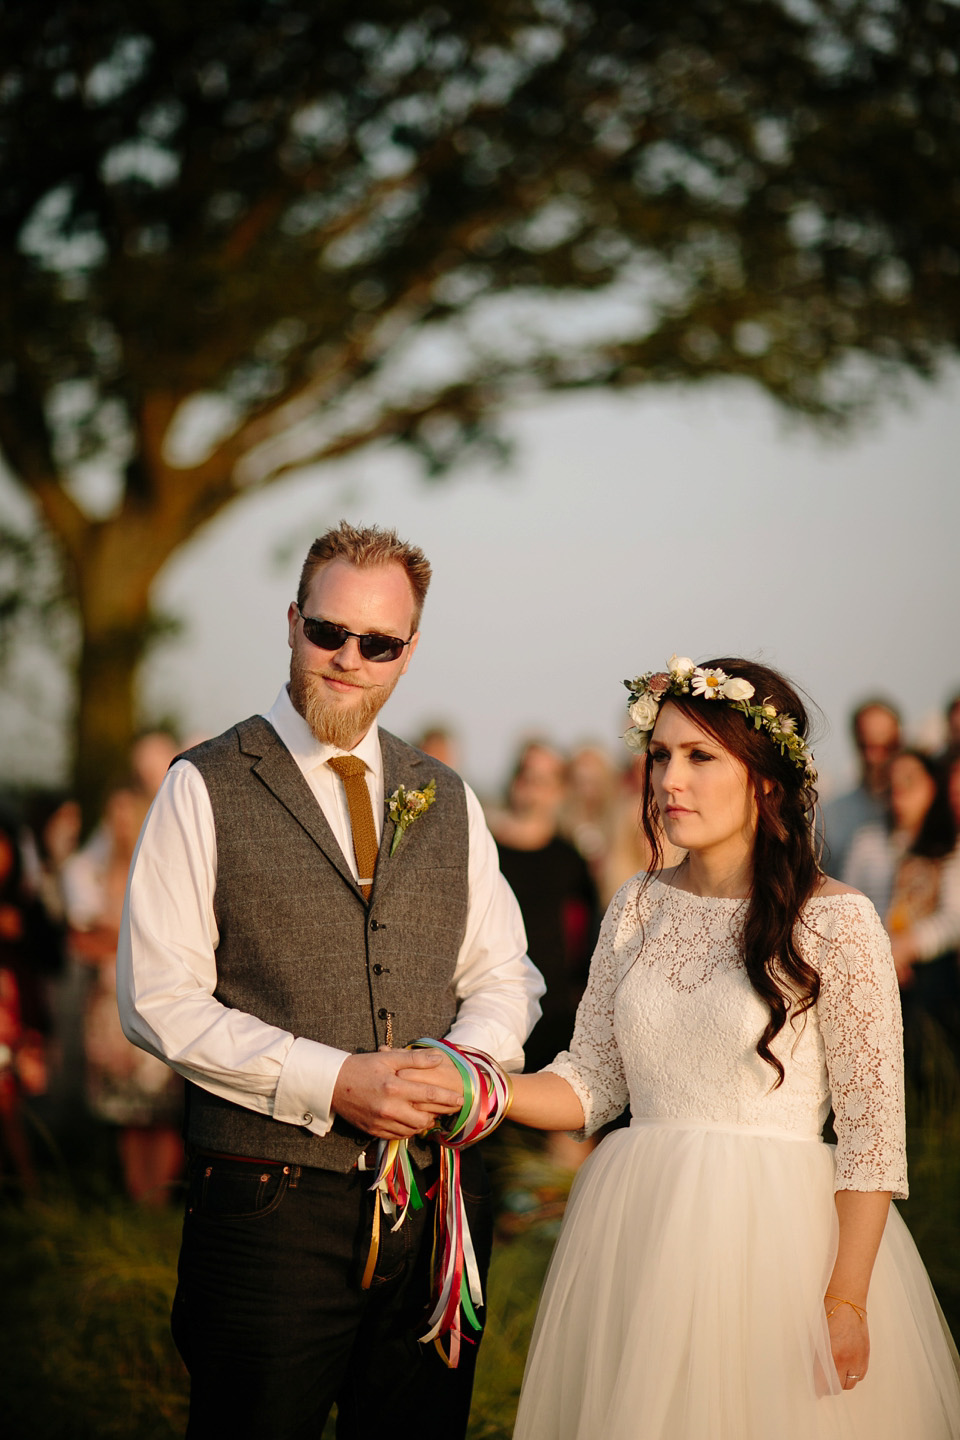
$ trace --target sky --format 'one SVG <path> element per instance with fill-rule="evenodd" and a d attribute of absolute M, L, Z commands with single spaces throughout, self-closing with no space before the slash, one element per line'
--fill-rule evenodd
<path fill-rule="evenodd" d="M 144 716 L 175 715 L 188 738 L 215 733 L 270 704 L 287 675 L 286 611 L 312 537 L 340 519 L 386 525 L 423 547 L 435 568 L 417 653 L 383 715 L 388 728 L 413 740 L 427 724 L 444 723 L 458 734 L 463 773 L 485 795 L 500 791 L 521 738 L 536 733 L 566 748 L 591 740 L 624 759 L 625 678 L 662 665 L 673 652 L 700 658 L 739 653 L 781 667 L 820 708 L 814 747 L 826 797 L 849 784 L 854 766 L 846 722 L 851 707 L 866 695 L 885 694 L 902 706 L 911 738 L 934 741 L 942 705 L 960 686 L 960 369 L 935 386 L 914 386 L 908 405 L 886 401 L 848 437 L 826 439 L 746 385 L 727 382 L 686 389 L 645 388 L 620 396 L 597 391 L 525 402 L 504 417 L 514 456 L 504 471 L 476 461 L 439 483 L 425 482 L 414 458 L 396 449 L 369 450 L 331 466 L 309 469 L 235 504 L 172 558 L 156 585 L 155 604 L 181 621 L 180 637 L 157 648 L 143 672 Z M 58 698 L 43 695 L 45 670 L 34 659 L 8 688 L 0 721 L 5 773 L 21 780 L 61 780 L 64 750 L 57 737 Z"/>
<path fill-rule="evenodd" d="M 619 757 L 626 696 L 622 679 L 661 665 L 674 652 L 698 658 L 739 653 L 781 667 L 821 709 L 814 744 L 827 796 L 853 776 L 847 713 L 866 694 L 883 693 L 901 705 L 912 738 L 933 741 L 943 702 L 960 688 L 960 371 L 935 386 L 913 388 L 908 405 L 888 401 L 845 440 L 828 439 L 786 416 L 759 392 L 730 381 L 696 389 L 577 394 L 526 403 L 505 418 L 514 446 L 512 462 L 502 472 L 478 461 L 439 484 L 424 481 L 414 459 L 395 449 L 369 451 L 334 465 L 306 471 L 239 503 L 180 552 L 160 578 L 157 603 L 186 623 L 181 637 L 158 652 L 147 668 L 144 698 L 154 713 L 175 712 L 188 735 L 215 733 L 247 714 L 268 708 L 287 673 L 286 613 L 304 553 L 315 534 L 339 520 L 387 525 L 423 547 L 435 568 L 417 655 L 383 714 L 387 726 L 408 739 L 438 721 L 457 732 L 464 775 L 486 794 L 501 788 L 520 737 L 537 733 L 564 747 L 595 740 Z"/>

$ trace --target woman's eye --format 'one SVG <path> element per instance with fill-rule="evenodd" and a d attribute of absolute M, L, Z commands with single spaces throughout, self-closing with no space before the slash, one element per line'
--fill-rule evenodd
<path fill-rule="evenodd" d="M 664 763 L 668 758 L 668 753 L 664 750 L 655 750 L 651 749 L 649 752 L 649 757 L 652 763 Z"/>
<path fill-rule="evenodd" d="M 713 760 L 714 756 L 710 753 L 697 750 L 691 751 L 691 758 L 698 762 L 708 762 Z"/>

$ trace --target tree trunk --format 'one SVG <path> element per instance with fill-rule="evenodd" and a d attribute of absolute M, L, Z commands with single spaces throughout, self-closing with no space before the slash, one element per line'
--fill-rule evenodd
<path fill-rule="evenodd" d="M 95 825 L 102 811 L 104 799 L 111 788 L 125 781 L 136 727 L 136 671 L 143 654 L 149 627 L 149 615 L 145 611 L 140 623 L 95 631 L 85 624 L 77 677 L 76 713 L 73 790 L 81 805 L 86 830 Z"/>
<path fill-rule="evenodd" d="M 136 676 L 152 635 L 150 589 L 163 565 L 191 531 L 183 506 L 156 504 L 149 510 L 128 503 L 115 517 L 86 526 L 81 543 L 73 546 L 69 565 L 82 624 L 83 639 L 78 668 L 75 707 L 73 785 L 88 827 L 97 822 L 108 788 L 124 781 L 128 773 L 131 745 L 138 725 Z"/>

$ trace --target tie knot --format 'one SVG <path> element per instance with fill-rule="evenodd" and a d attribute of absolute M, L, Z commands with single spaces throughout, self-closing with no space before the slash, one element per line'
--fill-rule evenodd
<path fill-rule="evenodd" d="M 327 763 L 342 779 L 363 775 L 367 768 L 365 762 L 358 757 L 345 755 L 331 758 Z"/>

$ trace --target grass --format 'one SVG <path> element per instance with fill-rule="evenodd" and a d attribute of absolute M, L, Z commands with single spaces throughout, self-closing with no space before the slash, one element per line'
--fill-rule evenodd
<path fill-rule="evenodd" d="M 898 1205 L 923 1259 L 954 1337 L 960 1340 L 960 1109 L 947 1112 L 929 1110 L 916 1116 L 908 1126 L 908 1145 L 910 1198 Z M 908 1115 L 920 1107 L 908 1107 Z"/>
<path fill-rule="evenodd" d="M 141 1210 L 121 1199 L 103 1174 L 87 1174 L 76 1181 L 45 1175 L 41 1199 L 0 1201 L 0 1407 L 6 1433 L 42 1440 L 169 1440 L 184 1433 L 188 1383 L 167 1328 L 179 1236 L 179 1215 Z M 536 1157 L 510 1152 L 499 1155 L 503 1222 L 488 1285 L 490 1320 L 479 1360 L 469 1440 L 509 1440 L 531 1326 L 556 1227 L 562 1185 Z M 916 1112 L 910 1126 L 911 1198 L 902 1207 L 955 1334 L 960 1334 L 960 1113 Z"/>
<path fill-rule="evenodd" d="M 138 1210 L 120 1199 L 97 1203 L 66 1191 L 20 1206 L 7 1206 L 0 1215 L 0 1337 L 5 1378 L 0 1384 L 0 1405 L 9 1434 L 29 1435 L 36 1440 L 167 1440 L 184 1432 L 186 1416 L 186 1377 L 168 1334 L 168 1313 L 174 1278 L 180 1221 L 172 1214 Z"/>

